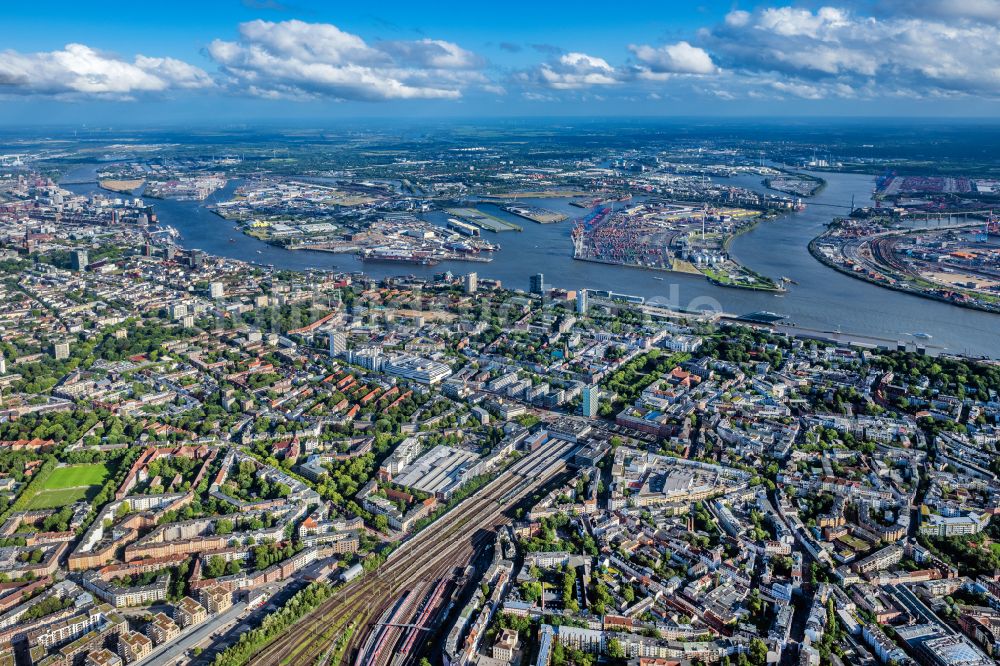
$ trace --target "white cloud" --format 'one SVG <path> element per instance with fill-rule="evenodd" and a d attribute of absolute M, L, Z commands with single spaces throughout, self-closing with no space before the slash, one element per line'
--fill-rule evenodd
<path fill-rule="evenodd" d="M 988 14 L 995 8 L 1000 10 L 1000 1 L 971 0 L 966 12 L 945 16 L 944 9 L 963 0 L 915 0 L 919 6 L 934 6 L 943 11 L 934 17 L 902 15 L 891 10 L 872 17 L 839 7 L 822 7 L 815 11 L 790 6 L 761 9 L 753 12 L 731 12 L 722 23 L 703 35 L 702 44 L 711 51 L 716 63 L 734 74 L 734 85 L 750 82 L 754 76 L 764 76 L 781 84 L 768 86 L 773 90 L 809 99 L 831 96 L 873 96 L 908 94 L 916 96 L 948 96 L 961 95 L 1000 96 L 1000 26 L 968 17 Z"/>
<path fill-rule="evenodd" d="M 333 25 L 290 20 L 276 23 L 257 20 L 239 25 L 240 39 L 236 41 L 214 40 L 207 51 L 219 65 L 222 74 L 233 88 L 266 98 L 314 98 L 327 97 L 340 100 L 453 99 L 460 97 L 464 87 L 489 83 L 478 70 L 482 63 L 478 56 L 450 42 L 430 39 L 380 42 L 369 45 L 361 37 L 343 31 Z"/>
<path fill-rule="evenodd" d="M 1000 97 L 1000 0 L 828 0 L 829 7 L 800 0 L 784 0 L 788 5 L 730 11 L 720 23 L 690 34 L 689 39 L 663 45 L 631 44 L 618 60 L 541 44 L 532 45 L 547 60 L 525 70 L 508 73 L 454 42 L 433 38 L 370 41 L 327 23 L 256 20 L 241 24 L 236 39 L 212 41 L 205 50 L 218 69 L 212 73 L 178 59 L 143 55 L 117 56 L 77 43 L 49 52 L 0 51 L 0 95 L 50 95 L 68 98 L 132 99 L 143 95 L 215 88 L 226 92 L 278 99 L 387 100 L 410 99 L 458 99 L 471 90 L 490 95 L 520 94 L 526 99 L 597 99 L 594 92 L 614 90 L 621 100 L 642 99 L 650 93 L 703 95 L 706 99 L 734 99 L 765 96 L 782 99 L 885 98 Z"/>
<path fill-rule="evenodd" d="M 802 83 L 778 81 L 771 81 L 770 86 L 775 90 L 782 93 L 787 93 L 804 99 L 815 100 L 823 99 L 825 96 L 824 91 L 818 86 Z"/>
<path fill-rule="evenodd" d="M 483 60 L 475 54 L 453 43 L 441 40 L 424 39 L 417 41 L 389 41 L 376 44 L 377 48 L 391 54 L 396 58 L 404 61 L 407 65 L 428 68 L 451 69 L 474 69 L 483 66 Z"/>
<path fill-rule="evenodd" d="M 741 27 L 749 23 L 751 17 L 750 13 L 744 10 L 734 10 L 725 15 L 725 23 L 732 27 Z"/>
<path fill-rule="evenodd" d="M 556 90 L 572 90 L 598 86 L 613 85 L 619 82 L 618 73 L 607 61 L 602 58 L 579 52 L 570 52 L 562 55 L 555 60 L 540 66 L 535 70 L 521 74 L 520 79 L 525 82 L 532 83 Z"/>
<path fill-rule="evenodd" d="M 575 52 L 562 55 L 559 59 L 559 63 L 564 67 L 582 70 L 599 70 L 605 72 L 613 72 L 613 68 L 603 58 L 592 56 L 583 53 Z"/>
<path fill-rule="evenodd" d="M 967 19 L 989 21 L 1000 21 L 1000 0 L 882 0 L 877 7 L 888 15 L 922 18 L 931 17 L 948 21 Z"/>
<path fill-rule="evenodd" d="M 660 74 L 687 74 L 706 75 L 716 73 L 717 69 L 710 56 L 704 49 L 693 46 L 686 41 L 681 41 L 674 44 L 657 47 L 645 45 L 631 45 L 629 49 L 640 64 L 644 72 L 655 75 Z"/>
<path fill-rule="evenodd" d="M 831 7 L 822 7 L 815 14 L 809 10 L 790 7 L 768 8 L 760 12 L 757 17 L 756 28 L 783 36 L 807 36 L 815 38 L 830 34 L 834 30 L 850 25 L 845 13 L 839 9 Z"/>
<path fill-rule="evenodd" d="M 203 70 L 180 60 L 138 55 L 131 62 L 116 56 L 103 53 L 82 44 L 68 44 L 62 50 L 24 54 L 11 50 L 0 52 L 0 92 L 24 94 L 88 97 L 130 98 L 136 94 L 164 92 L 175 89 L 191 89 L 206 88 L 213 85 L 211 77 Z"/>

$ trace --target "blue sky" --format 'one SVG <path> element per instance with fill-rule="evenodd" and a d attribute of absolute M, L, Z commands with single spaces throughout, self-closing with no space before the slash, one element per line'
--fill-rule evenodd
<path fill-rule="evenodd" d="M 0 10 L 4 34 L 0 55 L 0 121 L 9 123 L 136 124 L 174 121 L 317 120 L 342 117 L 605 116 L 749 116 L 806 115 L 995 116 L 1000 108 L 1000 0 L 846 0 L 825 2 L 660 1 L 606 2 L 311 2 L 307 0 L 235 0 L 196 2 L 179 0 L 162 9 L 160 3 L 103 2 L 99 12 L 78 2 L 8 3 Z"/>

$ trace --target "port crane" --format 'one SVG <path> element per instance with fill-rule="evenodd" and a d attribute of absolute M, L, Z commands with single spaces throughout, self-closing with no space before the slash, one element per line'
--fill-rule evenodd
<path fill-rule="evenodd" d="M 981 232 L 977 236 L 977 242 L 987 242 L 990 234 L 1000 234 L 1000 220 L 991 209 L 986 217 L 985 224 Z"/>

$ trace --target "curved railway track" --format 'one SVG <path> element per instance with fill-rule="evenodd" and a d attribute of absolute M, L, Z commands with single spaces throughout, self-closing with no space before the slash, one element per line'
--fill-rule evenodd
<path fill-rule="evenodd" d="M 445 576 L 449 571 L 468 562 L 488 533 L 509 520 L 504 514 L 509 505 L 549 481 L 563 469 L 572 445 L 558 441 L 545 445 L 518 461 L 483 488 L 403 544 L 377 569 L 347 584 L 305 618 L 259 652 L 248 662 L 254 666 L 306 665 L 338 662 L 345 663 L 357 643 L 365 639 L 369 624 L 383 612 L 397 595 L 418 581 L 427 581 Z M 352 628 L 353 633 L 334 655 L 337 639 Z"/>

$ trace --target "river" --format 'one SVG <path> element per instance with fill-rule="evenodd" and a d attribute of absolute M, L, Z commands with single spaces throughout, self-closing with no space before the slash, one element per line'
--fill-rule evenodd
<path fill-rule="evenodd" d="M 733 241 L 730 251 L 741 263 L 775 279 L 786 276 L 795 281 L 783 295 L 718 287 L 697 276 L 577 261 L 571 259 L 570 222 L 541 225 L 509 215 L 488 203 L 483 206 L 489 213 L 518 222 L 524 232 L 483 233 L 503 246 L 492 263 L 444 262 L 434 268 L 361 262 L 353 255 L 284 250 L 242 234 L 235 225 L 213 214 L 199 201 L 151 200 L 162 224 L 171 225 L 181 233 L 180 244 L 216 255 L 293 270 L 320 268 L 364 272 L 378 278 L 398 274 L 432 275 L 448 269 L 457 275 L 475 270 L 482 277 L 500 279 L 506 287 L 527 289 L 529 275 L 542 271 L 547 285 L 569 289 L 602 289 L 638 295 L 680 307 L 720 306 L 727 312 L 739 314 L 762 310 L 780 313 L 800 327 L 847 332 L 913 343 L 913 332 L 932 334 L 931 344 L 957 354 L 1000 357 L 1000 319 L 998 315 L 967 309 L 882 288 L 842 274 L 819 263 L 808 252 L 807 245 L 832 218 L 847 211 L 823 205 L 870 205 L 873 180 L 869 175 L 823 173 L 827 186 L 815 197 L 806 200 L 807 208 L 761 224 Z M 577 217 L 586 211 L 570 205 L 568 198 L 534 199 L 531 203 Z M 745 176 L 722 181 L 764 191 L 759 177 Z M 85 167 L 66 175 L 65 180 L 84 180 L 95 167 Z M 232 182 L 204 203 L 227 199 L 236 185 Z M 73 185 L 66 188 L 83 194 L 95 191 L 97 185 Z M 447 216 L 439 211 L 426 215 L 429 220 L 443 225 Z"/>

